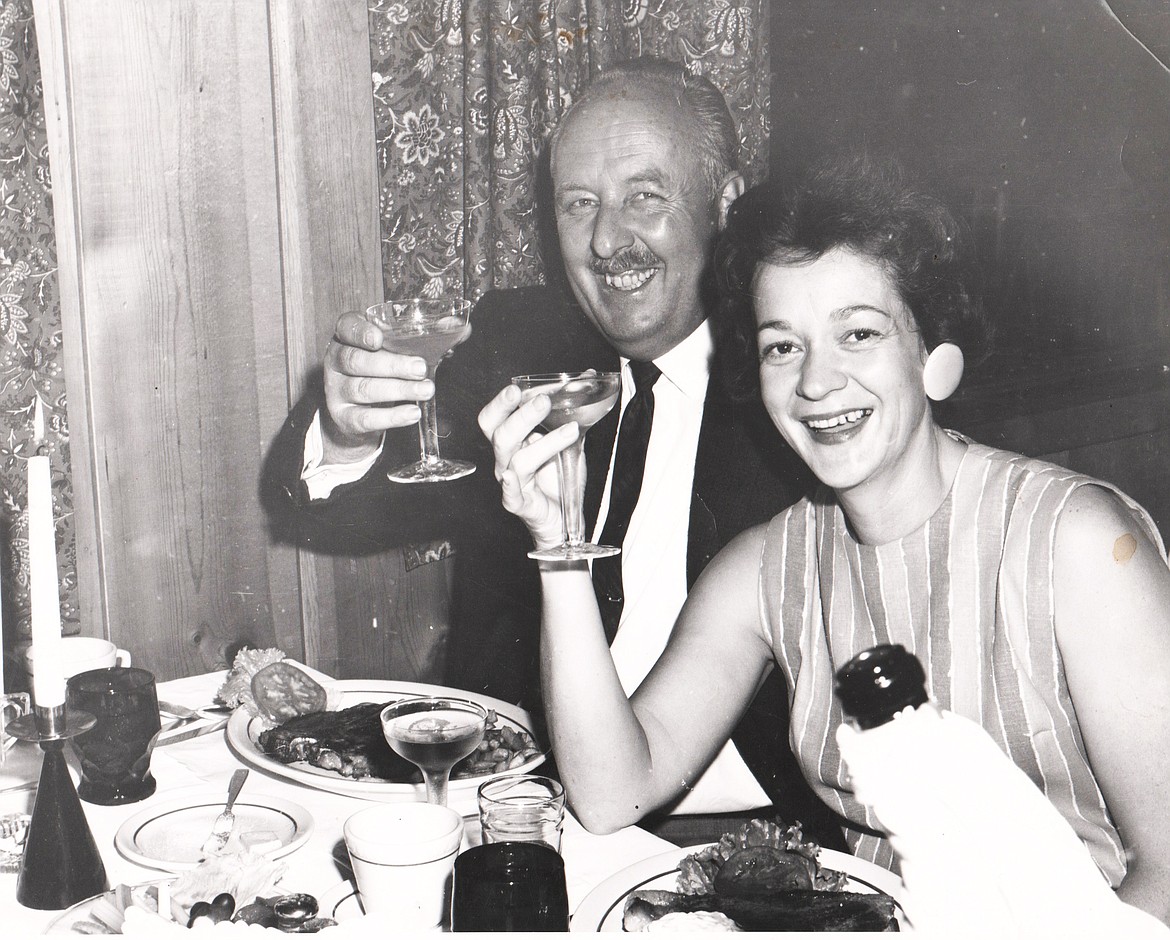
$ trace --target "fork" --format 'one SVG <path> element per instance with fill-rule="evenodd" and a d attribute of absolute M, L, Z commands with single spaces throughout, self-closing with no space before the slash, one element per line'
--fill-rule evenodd
<path fill-rule="evenodd" d="M 213 855 L 223 850 L 235 826 L 235 817 L 232 811 L 235 802 L 249 773 L 249 769 L 241 768 L 234 773 L 229 784 L 227 800 L 224 810 L 213 821 L 212 830 L 203 848 L 204 855 Z"/>

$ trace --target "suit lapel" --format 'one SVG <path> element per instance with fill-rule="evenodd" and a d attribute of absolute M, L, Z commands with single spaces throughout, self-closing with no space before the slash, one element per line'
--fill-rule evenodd
<path fill-rule="evenodd" d="M 606 416 L 589 430 L 585 440 L 586 470 L 586 482 L 584 498 L 584 516 L 587 534 L 594 529 L 598 516 L 619 422 L 620 396 L 619 402 Z"/>
<path fill-rule="evenodd" d="M 721 393 L 718 381 L 714 375 L 709 380 L 696 454 L 688 532 L 687 559 L 687 580 L 688 590 L 692 587 L 703 569 L 720 548 L 718 524 L 710 500 L 722 480 L 724 486 L 730 482 L 725 465 L 731 452 L 728 442 L 734 416 L 730 401 Z"/>

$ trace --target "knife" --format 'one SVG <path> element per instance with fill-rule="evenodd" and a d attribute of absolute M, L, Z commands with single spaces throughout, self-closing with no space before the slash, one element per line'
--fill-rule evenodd
<path fill-rule="evenodd" d="M 227 718 L 199 727 L 191 728 L 157 741 L 156 747 L 164 747 L 176 743 L 222 730 L 229 723 Z"/>

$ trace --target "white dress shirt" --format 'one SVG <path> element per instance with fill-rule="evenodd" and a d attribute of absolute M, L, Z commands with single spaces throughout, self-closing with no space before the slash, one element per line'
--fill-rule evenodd
<path fill-rule="evenodd" d="M 654 361 L 662 373 L 654 387 L 654 412 L 642 486 L 622 548 L 623 609 L 611 651 L 624 690 L 631 695 L 661 655 L 687 595 L 686 565 L 693 476 L 713 348 L 710 326 L 705 322 L 680 344 Z M 686 795 L 668 810 L 673 813 L 712 813 L 751 809 L 768 805 L 770 801 L 730 741 Z M 303 476 L 312 499 L 326 498 L 335 486 L 360 479 L 377 458 L 378 451 L 356 465 L 322 465 L 322 441 L 318 414 L 307 432 Z M 626 358 L 622 358 L 622 412 L 634 394 L 633 377 Z M 608 512 L 613 454 L 593 538 L 600 536 Z"/>
<path fill-rule="evenodd" d="M 694 470 L 714 342 L 708 323 L 702 324 L 690 337 L 654 361 L 662 373 L 654 386 L 654 412 L 641 490 L 623 543 L 621 557 L 624 604 L 611 651 L 624 690 L 630 695 L 641 683 L 663 651 L 687 595 L 686 565 Z M 685 796 L 668 809 L 674 813 L 705 813 L 744 810 L 768 805 L 770 801 L 730 741 Z M 614 458 L 612 454 L 593 540 L 603 531 L 608 510 Z M 622 412 L 635 393 L 628 360 L 622 357 Z"/>
<path fill-rule="evenodd" d="M 359 480 L 369 471 L 380 455 L 384 444 L 385 433 L 374 452 L 362 460 L 344 464 L 323 464 L 323 438 L 320 424 L 321 420 L 320 411 L 316 411 L 306 435 L 301 478 L 305 483 L 311 500 L 319 500 L 327 498 L 337 486 Z"/>

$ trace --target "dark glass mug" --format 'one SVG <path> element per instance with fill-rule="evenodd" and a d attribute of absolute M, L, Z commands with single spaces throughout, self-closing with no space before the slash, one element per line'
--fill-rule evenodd
<path fill-rule="evenodd" d="M 141 668 L 115 666 L 79 673 L 67 681 L 67 708 L 93 714 L 97 722 L 92 729 L 71 739 L 70 743 L 79 761 L 82 775 L 77 794 L 85 801 L 101 805 L 117 805 L 146 799 L 155 792 L 156 783 L 150 772 L 150 741 L 161 728 L 154 675 Z"/>
<path fill-rule="evenodd" d="M 557 852 L 546 844 L 533 842 L 500 842 L 473 847 L 459 855 L 455 861 L 451 920 L 451 930 L 457 932 L 498 932 L 567 931 L 569 927 L 569 913 L 563 860 Z"/>

